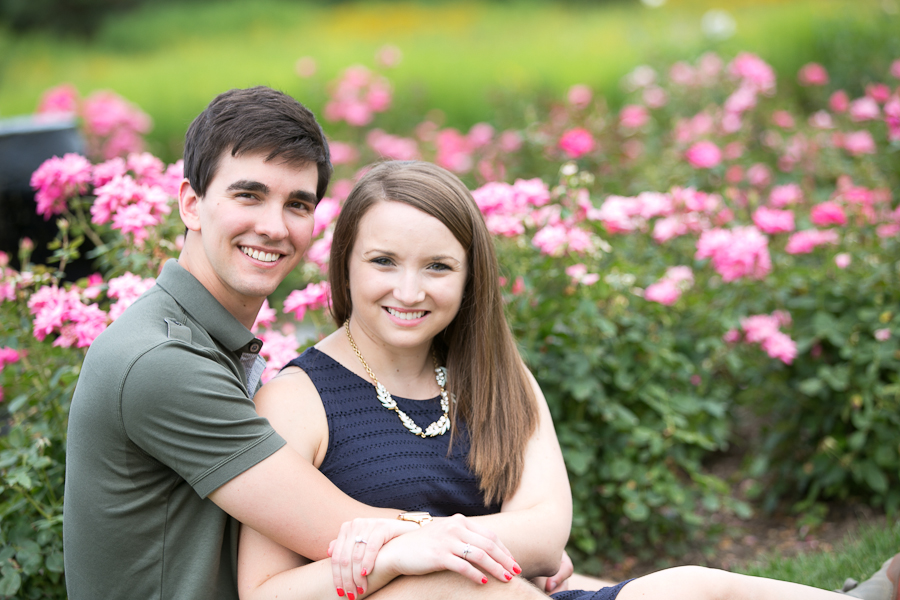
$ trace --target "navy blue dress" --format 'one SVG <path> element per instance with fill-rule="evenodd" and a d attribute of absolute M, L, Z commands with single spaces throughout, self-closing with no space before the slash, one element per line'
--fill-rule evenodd
<path fill-rule="evenodd" d="M 327 355 L 310 347 L 286 366 L 299 366 L 310 378 L 321 397 L 328 421 L 329 435 L 326 455 L 320 469 L 337 487 L 356 500 L 375 507 L 428 511 L 435 516 L 449 516 L 457 513 L 473 516 L 497 513 L 501 507 L 496 504 L 486 506 L 477 479 L 465 463 L 469 447 L 468 433 L 463 423 L 457 425 L 453 445 L 448 455 L 449 435 L 427 438 L 412 435 L 404 426 L 394 411 L 386 410 L 377 399 L 372 382 L 361 378 Z M 441 417 L 440 398 L 413 400 L 393 396 L 399 408 L 423 428 Z M 623 584 L 596 592 L 563 592 L 553 595 L 554 600 L 613 600 Z"/>

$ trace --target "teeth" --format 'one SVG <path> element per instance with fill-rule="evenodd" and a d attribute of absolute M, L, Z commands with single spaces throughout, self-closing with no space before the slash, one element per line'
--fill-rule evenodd
<path fill-rule="evenodd" d="M 258 250 L 245 247 L 241 247 L 242 252 L 251 257 L 257 260 L 264 262 L 274 262 L 281 256 L 278 254 L 265 252 L 261 252 Z"/>
<path fill-rule="evenodd" d="M 425 315 L 425 311 L 404 312 L 400 312 L 396 310 L 391 308 L 387 308 L 387 310 L 391 315 L 404 320 L 411 320 L 420 318 Z"/>

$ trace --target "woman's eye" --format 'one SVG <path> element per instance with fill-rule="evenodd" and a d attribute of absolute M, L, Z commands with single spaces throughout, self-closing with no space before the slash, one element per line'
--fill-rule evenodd
<path fill-rule="evenodd" d="M 373 259 L 372 258 L 372 263 L 383 266 L 388 266 L 392 264 L 391 260 L 385 257 L 381 257 Z"/>
<path fill-rule="evenodd" d="M 431 269 L 434 270 L 441 271 L 450 270 L 450 267 L 448 265 L 441 263 L 434 263 L 431 265 Z"/>

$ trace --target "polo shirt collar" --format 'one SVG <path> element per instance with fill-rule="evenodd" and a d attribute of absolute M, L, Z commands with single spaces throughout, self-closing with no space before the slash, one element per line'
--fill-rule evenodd
<path fill-rule="evenodd" d="M 166 261 L 156 283 L 176 300 L 197 323 L 224 346 L 236 352 L 248 352 L 257 353 L 262 343 L 223 306 L 213 296 L 192 274 L 178 264 L 174 258 Z"/>

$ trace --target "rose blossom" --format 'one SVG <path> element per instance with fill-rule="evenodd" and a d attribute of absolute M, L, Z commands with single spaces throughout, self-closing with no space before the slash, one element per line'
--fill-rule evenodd
<path fill-rule="evenodd" d="M 649 113 L 646 108 L 640 105 L 626 105 L 620 112 L 620 124 L 623 128 L 630 129 L 638 129 L 644 126 L 649 121 Z"/>
<path fill-rule="evenodd" d="M 574 265 L 570 266 L 565 269 L 566 274 L 570 276 L 573 284 L 591 285 L 599 281 L 599 274 L 593 273 L 588 273 L 587 268 L 582 262 Z"/>
<path fill-rule="evenodd" d="M 795 230 L 794 217 L 793 211 L 787 210 L 781 210 L 768 208 L 764 206 L 760 206 L 754 213 L 752 217 L 754 224 L 761 230 L 766 233 L 771 234 L 789 232 Z"/>
<path fill-rule="evenodd" d="M 810 216 L 813 223 L 818 226 L 826 226 L 834 224 L 844 226 L 847 222 L 847 218 L 842 207 L 835 202 L 829 201 L 817 204 L 812 208 Z"/>
<path fill-rule="evenodd" d="M 866 96 L 851 102 L 849 109 L 851 120 L 858 122 L 870 120 L 874 120 L 880 117 L 880 110 L 877 102 L 870 97 Z"/>
<path fill-rule="evenodd" d="M 330 288 L 327 281 L 326 282 L 312 283 L 308 284 L 303 290 L 293 290 L 284 301 L 283 311 L 286 313 L 294 313 L 296 320 L 302 320 L 307 310 L 310 309 L 314 310 L 327 307 L 330 301 Z"/>
<path fill-rule="evenodd" d="M 676 282 L 668 279 L 662 279 L 647 287 L 644 293 L 644 298 L 649 301 L 656 302 L 668 306 L 674 304 L 679 298 L 682 292 Z"/>
<path fill-rule="evenodd" d="M 876 154 L 876 146 L 873 138 L 871 134 L 867 129 L 854 132 L 848 133 L 843 136 L 843 146 L 846 151 L 853 156 L 857 156 L 863 154 Z"/>
<path fill-rule="evenodd" d="M 827 71 L 823 66 L 817 63 L 808 63 L 800 69 L 798 76 L 798 80 L 801 85 L 806 86 L 825 86 L 829 81 L 829 77 Z"/>
<path fill-rule="evenodd" d="M 891 336 L 891 332 L 889 328 L 884 328 L 882 329 L 875 330 L 874 335 L 875 339 L 879 341 L 887 341 Z"/>
<path fill-rule="evenodd" d="M 832 94 L 829 100 L 829 105 L 832 111 L 838 113 L 842 113 L 847 111 L 849 107 L 849 98 L 847 94 L 844 90 L 838 90 Z"/>
<path fill-rule="evenodd" d="M 835 263 L 838 268 L 842 269 L 846 269 L 851 263 L 851 258 L 850 254 L 846 253 L 840 253 L 835 256 Z"/>
<path fill-rule="evenodd" d="M 589 153 L 594 150 L 596 144 L 592 134 L 584 128 L 574 128 L 565 132 L 558 142 L 558 147 L 566 153 L 571 159 L 576 159 Z"/>
<path fill-rule="evenodd" d="M 689 163 L 695 168 L 702 168 L 707 169 L 712 168 L 720 164 L 722 157 L 721 150 L 713 142 L 704 140 L 694 143 L 687 151 L 685 156 Z"/>
<path fill-rule="evenodd" d="M 592 98 L 592 91 L 588 86 L 581 84 L 576 84 L 569 89 L 567 97 L 570 104 L 576 108 L 583 109 L 590 105 Z"/>
<path fill-rule="evenodd" d="M 838 234 L 832 230 L 805 230 L 796 232 L 790 237 L 786 246 L 785 251 L 790 254 L 804 254 L 811 253 L 816 246 L 827 244 L 836 244 L 839 240 Z"/>
<path fill-rule="evenodd" d="M 769 196 L 769 203 L 773 206 L 779 208 L 786 206 L 795 204 L 802 199 L 802 191 L 799 185 L 795 183 L 792 183 L 773 187 Z"/>
<path fill-rule="evenodd" d="M 892 63 L 890 67 L 890 73 L 894 78 L 900 79 L 900 59 L 895 59 Z"/>
<path fill-rule="evenodd" d="M 703 232 L 697 242 L 696 259 L 710 258 L 714 268 L 722 277 L 725 282 L 730 282 L 743 277 L 762 279 L 771 271 L 771 260 L 768 248 L 768 239 L 753 226 L 730 229 L 712 229 Z"/>
<path fill-rule="evenodd" d="M 748 168 L 747 173 L 748 182 L 754 187 L 764 187 L 769 185 L 771 181 L 771 171 L 764 163 L 755 163 Z"/>

